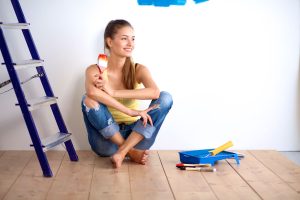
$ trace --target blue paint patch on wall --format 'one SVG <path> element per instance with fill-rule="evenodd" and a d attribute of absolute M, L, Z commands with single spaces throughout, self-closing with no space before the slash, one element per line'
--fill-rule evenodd
<path fill-rule="evenodd" d="M 167 7 L 171 5 L 171 0 L 153 0 L 153 5 L 156 6 L 163 7 Z"/>
<path fill-rule="evenodd" d="M 153 1 L 151 0 L 138 0 L 138 4 L 141 5 L 152 5 L 153 3 Z"/>
<path fill-rule="evenodd" d="M 200 3 L 208 1 L 209 0 L 194 0 L 195 3 Z"/>
<path fill-rule="evenodd" d="M 138 4 L 141 5 L 152 5 L 160 7 L 167 7 L 171 5 L 184 5 L 186 4 L 186 0 L 138 0 Z"/>
<path fill-rule="evenodd" d="M 167 7 L 171 5 L 179 5 L 181 6 L 186 4 L 186 0 L 139 0 L 137 1 L 139 5 L 144 5 L 142 6 L 149 5 L 153 5 L 159 7 Z M 209 0 L 194 0 L 195 3 L 201 3 Z"/>

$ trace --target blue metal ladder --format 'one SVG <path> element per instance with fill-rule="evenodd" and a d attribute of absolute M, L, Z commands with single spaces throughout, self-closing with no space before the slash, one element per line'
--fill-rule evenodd
<path fill-rule="evenodd" d="M 53 175 L 45 152 L 50 149 L 60 144 L 64 143 L 71 161 L 78 161 L 78 157 L 71 141 L 71 135 L 68 131 L 65 124 L 56 101 L 57 97 L 54 96 L 43 66 L 42 67 L 43 62 L 40 58 L 32 37 L 29 28 L 30 23 L 27 23 L 19 2 L 19 0 L 11 0 L 12 5 L 18 19 L 18 23 L 6 23 L 0 22 L 0 46 L 3 58 L 12 84 L 18 101 L 18 104 L 20 107 L 28 130 L 35 150 L 42 170 L 45 177 L 52 177 Z M 38 99 L 28 100 L 26 99 L 18 77 L 17 70 L 27 68 L 35 66 L 39 76 L 46 95 Z M 3 29 L 21 29 L 31 55 L 32 59 L 19 62 L 13 62 L 4 36 Z M 42 140 L 40 138 L 32 116 L 31 111 L 40 108 L 41 105 L 50 105 L 53 114 L 59 129 L 58 133 Z"/>

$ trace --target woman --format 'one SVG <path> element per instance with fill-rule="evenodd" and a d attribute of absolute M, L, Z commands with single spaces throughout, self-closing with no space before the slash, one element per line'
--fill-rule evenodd
<path fill-rule="evenodd" d="M 173 103 L 171 95 L 166 92 L 160 92 L 149 71 L 145 66 L 137 63 L 133 63 L 131 58 L 135 43 L 135 37 L 133 28 L 130 23 L 125 20 L 112 20 L 107 24 L 104 34 L 105 47 L 109 52 L 107 67 L 106 69 L 99 69 L 96 64 L 89 66 L 86 71 L 86 95 L 83 96 L 82 105 L 82 110 L 85 123 L 87 129 L 89 142 L 93 151 L 101 156 L 110 156 L 115 167 L 119 169 L 126 155 L 135 163 L 145 164 L 149 153 L 148 150 L 153 144 L 160 128 Z M 148 100 L 152 100 L 148 109 L 144 110 L 138 110 L 137 100 Z"/>

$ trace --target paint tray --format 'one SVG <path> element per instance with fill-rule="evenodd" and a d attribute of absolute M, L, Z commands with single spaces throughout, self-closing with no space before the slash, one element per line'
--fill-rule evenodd
<path fill-rule="evenodd" d="M 230 152 L 226 151 L 223 151 L 219 153 L 216 155 L 210 155 L 210 152 L 208 152 L 215 149 L 203 149 L 203 150 L 183 151 L 179 152 L 180 162 L 188 164 L 210 164 L 213 166 L 217 161 L 225 159 L 233 158 L 235 159 L 237 164 L 239 164 L 239 159 L 237 153 Z"/>

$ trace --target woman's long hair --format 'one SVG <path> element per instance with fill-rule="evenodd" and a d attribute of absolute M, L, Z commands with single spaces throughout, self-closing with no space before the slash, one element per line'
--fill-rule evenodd
<path fill-rule="evenodd" d="M 127 57 L 122 70 L 122 81 L 125 86 L 126 89 L 134 89 L 136 85 L 136 79 L 135 66 L 133 62 L 131 57 Z M 118 31 L 119 29 L 127 26 L 133 28 L 129 22 L 125 20 L 121 19 L 116 19 L 118 20 L 111 20 L 107 25 L 104 32 L 104 39 L 105 47 L 103 48 L 110 50 L 110 49 L 106 41 L 107 38 L 109 38 L 113 39 L 115 35 Z"/>

